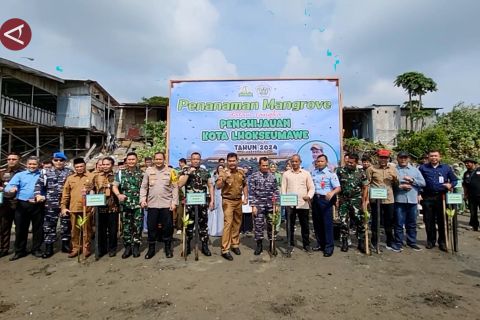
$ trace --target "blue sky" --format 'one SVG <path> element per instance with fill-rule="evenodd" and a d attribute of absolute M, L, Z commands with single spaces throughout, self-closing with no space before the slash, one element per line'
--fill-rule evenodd
<path fill-rule="evenodd" d="M 339 76 L 345 105 L 400 104 L 408 98 L 401 89 L 393 86 L 395 76 L 408 71 L 419 71 L 437 81 L 439 91 L 428 95 L 423 99 L 426 105 L 449 109 L 458 101 L 480 104 L 480 65 L 477 60 L 480 55 L 480 1 L 412 0 L 335 0 L 320 1 L 280 0 L 188 0 L 168 1 L 44 0 L 40 1 L 2 0 L 0 23 L 14 17 L 22 18 L 31 25 L 33 37 L 28 47 L 19 52 L 9 51 L 0 45 L 0 56 L 64 78 L 91 79 L 98 81 L 120 102 L 137 102 L 142 96 L 169 95 L 168 79 L 306 77 Z M 334 71 L 335 55 L 340 62 Z M 57 71 L 55 66 L 61 66 L 63 72 Z M 327 56 L 327 50 L 332 51 L 332 56 Z M 22 57 L 35 58 L 32 62 Z"/>

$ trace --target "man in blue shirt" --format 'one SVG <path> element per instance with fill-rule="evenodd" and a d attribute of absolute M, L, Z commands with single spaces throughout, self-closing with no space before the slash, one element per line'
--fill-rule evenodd
<path fill-rule="evenodd" d="M 315 251 L 323 251 L 325 257 L 329 257 L 333 254 L 334 248 L 333 225 L 333 213 L 332 209 L 333 205 L 336 201 L 336 196 L 341 190 L 339 180 L 336 174 L 331 172 L 327 167 L 328 159 L 326 155 L 319 155 L 315 163 L 316 168 L 312 173 L 312 177 L 315 189 L 315 193 L 312 202 L 312 217 L 315 234 L 317 242 L 317 247 L 315 247 Z"/>
<path fill-rule="evenodd" d="M 416 243 L 417 232 L 416 228 L 416 224 L 419 189 L 425 186 L 425 181 L 420 171 L 409 163 L 409 153 L 402 151 L 397 154 L 397 160 L 398 164 L 396 168 L 397 170 L 399 182 L 394 188 L 395 210 L 396 220 L 395 218 L 394 234 L 395 240 L 392 246 L 394 252 L 400 252 L 403 245 L 404 231 L 403 229 L 405 225 L 406 235 L 406 242 L 409 247 L 416 251 L 420 251 L 421 250 Z"/>
<path fill-rule="evenodd" d="M 447 251 L 446 243 L 445 214 L 443 208 L 444 195 L 457 184 L 457 179 L 450 166 L 440 163 L 441 157 L 439 150 L 433 150 L 428 153 L 429 163 L 423 164 L 419 169 L 425 180 L 426 184 L 421 193 L 423 201 L 422 205 L 424 213 L 424 220 L 427 237 L 427 243 L 426 248 L 431 249 L 435 246 L 437 238 L 437 233 L 436 224 L 438 227 L 438 241 L 439 249 L 443 251 Z"/>
<path fill-rule="evenodd" d="M 28 232 L 30 221 L 32 224 L 32 248 L 31 253 L 37 257 L 42 257 L 43 253 L 40 248 L 43 241 L 43 214 L 42 205 L 36 202 L 34 196 L 35 185 L 40 175 L 39 166 L 39 161 L 37 157 L 32 156 L 27 159 L 27 170 L 17 173 L 9 182 L 5 189 L 6 192 L 16 192 L 16 197 L 18 201 L 15 213 L 15 241 L 14 246 L 15 254 L 10 258 L 10 262 L 26 256 L 27 252 L 26 248 L 27 244 Z"/>

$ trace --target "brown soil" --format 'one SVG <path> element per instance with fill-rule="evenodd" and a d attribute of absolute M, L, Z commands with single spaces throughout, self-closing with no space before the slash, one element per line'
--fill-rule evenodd
<path fill-rule="evenodd" d="M 254 240 L 247 235 L 242 238 L 242 256 L 234 256 L 234 262 L 225 261 L 219 254 L 219 238 L 212 239 L 212 257 L 200 255 L 199 261 L 195 261 L 192 254 L 186 263 L 180 256 L 180 242 L 176 242 L 174 259 L 166 259 L 162 248 L 152 260 L 142 258 L 122 260 L 120 254 L 113 258 L 105 257 L 96 262 L 92 256 L 80 264 L 60 252 L 46 260 L 30 256 L 11 263 L 7 257 L 0 259 L 0 319 L 252 319 L 409 319 L 480 319 L 478 300 L 480 293 L 480 234 L 466 229 L 467 218 L 461 216 L 459 229 L 460 251 L 455 256 L 435 249 L 416 252 L 407 248 L 399 254 L 384 250 L 380 255 L 365 256 L 352 248 L 345 254 L 336 247 L 333 257 L 325 258 L 319 253 L 307 254 L 297 247 L 290 258 L 281 255 L 272 258 L 265 252 L 259 256 L 253 256 Z M 425 229 L 419 229 L 419 244 L 424 247 Z M 279 240 L 278 247 L 284 252 L 284 243 Z"/>

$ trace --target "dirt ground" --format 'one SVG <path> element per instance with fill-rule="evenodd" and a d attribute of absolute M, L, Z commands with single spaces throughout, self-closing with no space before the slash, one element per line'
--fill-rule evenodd
<path fill-rule="evenodd" d="M 480 319 L 479 301 L 480 291 L 480 233 L 467 230 L 467 217 L 459 216 L 459 252 L 453 256 L 435 249 L 416 252 L 407 248 L 401 253 L 386 251 L 379 255 L 366 256 L 353 249 L 344 254 L 336 247 L 334 255 L 328 259 L 318 253 L 308 254 L 297 247 L 290 258 L 280 256 L 271 259 L 266 252 L 257 257 L 253 255 L 254 239 L 245 235 L 241 242 L 242 255 L 229 262 L 220 257 L 219 238 L 212 238 L 212 256 L 195 261 L 191 255 L 186 263 L 180 256 L 180 242 L 176 242 L 174 259 L 166 259 L 162 250 L 151 260 L 144 260 L 145 248 L 140 258 L 121 259 L 121 253 L 113 258 L 105 257 L 97 261 L 92 257 L 79 264 L 76 259 L 68 259 L 65 254 L 59 253 L 46 260 L 29 256 L 11 263 L 7 257 L 0 259 L 0 319 L 252 319 L 393 319 Z M 424 247 L 425 229 L 419 229 L 419 244 Z M 278 244 L 284 248 L 283 241 Z M 297 235 L 298 245 L 301 238 Z"/>

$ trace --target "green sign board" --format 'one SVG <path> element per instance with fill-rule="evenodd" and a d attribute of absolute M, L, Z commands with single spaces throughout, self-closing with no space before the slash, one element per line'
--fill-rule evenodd
<path fill-rule="evenodd" d="M 370 188 L 370 199 L 387 199 L 387 189 L 385 188 L 372 188 L 374 187 Z"/>
<path fill-rule="evenodd" d="M 90 207 L 99 206 L 105 206 L 106 204 L 106 199 L 105 194 L 90 194 L 86 195 L 86 206 L 92 206 Z"/>
<path fill-rule="evenodd" d="M 283 206 L 291 206 L 296 207 L 298 204 L 298 198 L 297 194 L 283 194 L 281 195 L 280 196 L 280 205 Z"/>
<path fill-rule="evenodd" d="M 206 193 L 187 193 L 186 196 L 186 201 L 187 205 L 205 205 L 206 203 Z"/>
<path fill-rule="evenodd" d="M 446 203 L 449 204 L 462 204 L 463 202 L 463 195 L 459 193 L 447 193 L 446 196 Z"/>

